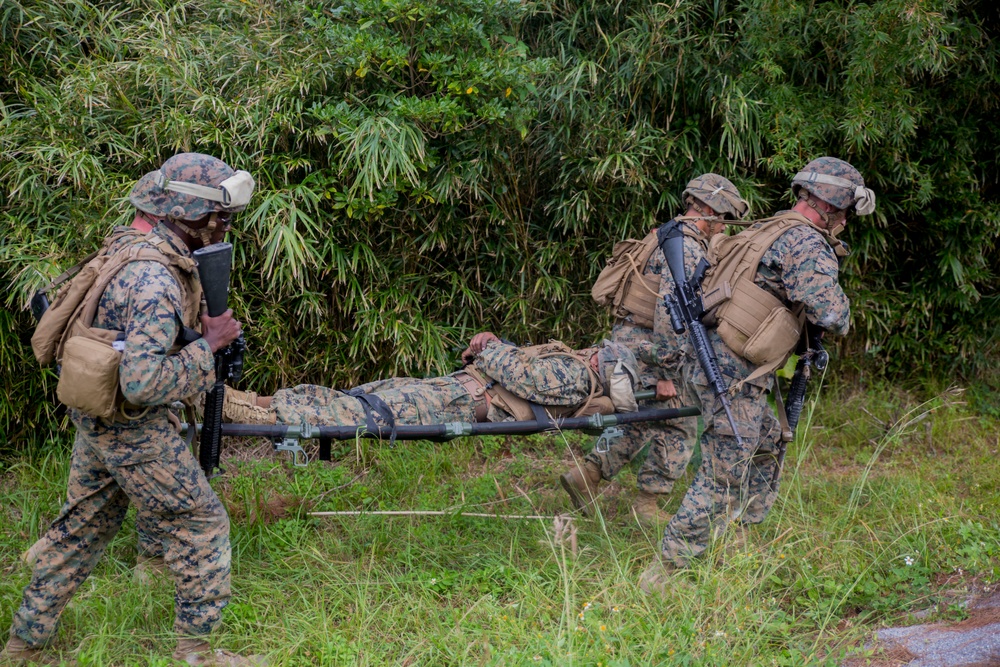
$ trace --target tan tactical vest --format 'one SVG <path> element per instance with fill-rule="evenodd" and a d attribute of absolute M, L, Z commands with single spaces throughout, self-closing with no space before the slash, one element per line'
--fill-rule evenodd
<path fill-rule="evenodd" d="M 124 401 L 119 386 L 118 368 L 122 352 L 115 349 L 114 344 L 122 332 L 93 326 L 101 297 L 113 278 L 128 264 L 135 261 L 154 261 L 168 268 L 180 288 L 183 313 L 179 313 L 185 326 L 197 328 L 202 291 L 194 260 L 180 254 L 154 232 L 144 234 L 133 229 L 121 229 L 110 236 L 99 251 L 63 274 L 42 291 L 46 293 L 69 280 L 68 284 L 61 288 L 39 322 L 30 342 L 36 358 L 43 366 L 55 362 L 61 365 L 57 394 L 60 402 L 95 417 L 112 418 Z M 140 248 L 139 243 L 149 243 L 154 248 Z M 176 344 L 168 352 L 173 354 L 181 348 Z M 111 252 L 111 245 L 118 246 Z"/>
<path fill-rule="evenodd" d="M 557 356 L 569 357 L 582 361 L 588 370 L 590 381 L 589 397 L 580 407 L 572 406 L 544 406 L 546 411 L 552 418 L 589 416 L 595 414 L 612 414 L 616 411 L 609 397 L 603 396 L 604 390 L 599 377 L 590 367 L 589 359 L 595 350 L 591 348 L 585 350 L 575 351 L 557 340 L 550 343 L 522 348 L 521 351 L 531 358 L 542 359 Z M 531 421 L 535 419 L 530 402 L 514 394 L 484 374 L 474 366 L 470 365 L 463 370 L 484 386 L 492 404 L 512 415 L 518 421 Z"/>
<path fill-rule="evenodd" d="M 707 257 L 711 265 L 702 284 L 703 302 L 708 313 L 704 319 L 706 326 L 717 326 L 720 337 L 733 351 L 759 367 L 744 382 L 762 377 L 783 365 L 797 345 L 805 323 L 804 304 L 796 304 L 790 309 L 777 297 L 755 284 L 754 279 L 763 256 L 779 237 L 793 227 L 812 224 L 803 215 L 789 211 L 774 217 L 755 222 L 753 227 L 733 236 L 716 235 L 710 242 Z"/>
<path fill-rule="evenodd" d="M 611 256 L 592 287 L 592 296 L 599 305 L 610 306 L 616 319 L 623 319 L 631 315 L 633 324 L 649 329 L 653 329 L 653 319 L 656 305 L 663 296 L 659 292 L 661 278 L 660 274 L 645 274 L 645 267 L 658 247 L 657 232 L 655 228 L 641 240 L 629 239 L 620 242 L 615 245 Z M 682 232 L 686 235 L 701 241 L 704 237 L 688 225 L 682 225 Z"/>

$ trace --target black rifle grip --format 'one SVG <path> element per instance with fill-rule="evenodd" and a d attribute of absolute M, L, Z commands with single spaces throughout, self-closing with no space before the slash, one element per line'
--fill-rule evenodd
<path fill-rule="evenodd" d="M 233 254 L 233 249 L 231 243 L 216 243 L 194 251 L 192 254 L 197 263 L 198 273 L 206 300 L 209 317 L 216 317 L 223 314 L 228 308 L 228 293 Z"/>

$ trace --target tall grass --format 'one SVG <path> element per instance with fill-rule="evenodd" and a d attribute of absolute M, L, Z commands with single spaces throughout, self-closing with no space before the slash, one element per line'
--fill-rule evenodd
<path fill-rule="evenodd" d="M 998 468 L 991 464 L 999 432 L 995 420 L 982 420 L 948 393 L 925 419 L 932 429 L 896 431 L 895 444 L 883 446 L 886 425 L 929 406 L 919 399 L 884 385 L 866 392 L 834 391 L 816 408 L 811 427 L 788 455 L 799 473 L 788 477 L 773 513 L 740 544 L 724 535 L 662 599 L 644 597 L 637 589 L 638 576 L 659 547 L 659 535 L 636 524 L 628 511 L 635 491 L 617 483 L 605 486 L 598 520 L 576 519 L 578 552 L 551 521 L 511 521 L 460 517 L 308 516 L 310 510 L 423 509 L 557 515 L 569 507 L 555 478 L 586 438 L 464 439 L 446 443 L 367 443 L 363 458 L 355 458 L 353 443 L 342 444 L 336 462 L 296 470 L 252 447 L 231 454 L 230 474 L 214 483 L 233 519 L 234 595 L 218 642 L 226 648 L 267 653 L 274 665 L 618 665 L 633 664 L 748 665 L 838 665 L 846 652 L 858 652 L 874 627 L 909 622 L 909 613 L 930 608 L 933 618 L 952 619 L 963 597 L 992 587 L 1000 573 Z M 65 615 L 57 647 L 78 650 L 83 664 L 167 664 L 173 603 L 169 583 L 138 587 L 130 577 L 135 558 L 134 530 L 128 524 Z M 9 622 L 29 573 L 16 559 L 59 508 L 67 466 L 66 456 L 56 449 L 6 461 L 0 481 L 0 627 Z M 852 514 L 842 511 L 854 496 L 859 498 Z M 861 476 L 876 456 L 861 493 Z M 858 418 L 863 404 L 873 417 Z M 680 502 L 682 482 L 671 506 Z"/>

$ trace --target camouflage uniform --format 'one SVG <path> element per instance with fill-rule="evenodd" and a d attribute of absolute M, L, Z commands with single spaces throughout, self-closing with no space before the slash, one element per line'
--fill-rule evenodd
<path fill-rule="evenodd" d="M 676 480 L 684 474 L 693 451 L 698 425 L 698 417 L 686 417 L 662 422 L 633 424 L 621 427 L 625 434 L 610 444 L 607 452 L 590 451 L 584 459 L 599 466 L 602 480 L 611 480 L 648 444 L 650 449 L 637 475 L 637 486 L 642 491 L 654 494 L 669 494 Z M 696 404 L 697 398 L 688 384 L 681 381 L 680 364 L 683 354 L 684 341 L 673 332 L 665 306 L 660 298 L 654 312 L 654 329 L 649 329 L 633 323 L 631 316 L 616 322 L 611 333 L 611 340 L 626 346 L 634 351 L 640 364 L 640 382 L 644 387 L 655 388 L 658 380 L 672 380 L 678 392 L 678 398 L 662 402 L 648 401 L 649 408 L 666 408 Z M 661 248 L 656 248 L 644 268 L 644 275 L 660 276 L 659 294 L 671 294 L 675 287 Z M 691 232 L 701 238 L 683 237 L 685 269 L 690 276 L 705 253 L 707 241 L 693 224 L 684 223 Z M 658 358 L 643 357 L 641 350 L 657 347 Z"/>
<path fill-rule="evenodd" d="M 714 531 L 722 528 L 742 511 L 745 522 L 756 523 L 763 520 L 777 491 L 771 487 L 779 442 L 776 424 L 769 417 L 766 396 L 773 378 L 771 374 L 746 382 L 736 394 L 730 396 L 735 421 L 743 442 L 743 448 L 738 446 L 732 429 L 699 364 L 690 360 L 685 365 L 686 377 L 698 388 L 705 429 L 701 439 L 702 464 L 679 509 L 665 531 L 662 547 L 664 559 L 682 567 L 706 549 Z M 754 280 L 756 284 L 770 292 L 786 304 L 803 303 L 808 321 L 836 334 L 846 333 L 850 321 L 849 301 L 837 281 L 839 268 L 837 258 L 824 236 L 814 227 L 804 225 L 788 229 L 764 255 Z M 721 339 L 716 330 L 709 330 L 710 340 L 716 352 L 721 372 L 731 387 L 750 376 L 756 367 L 732 351 Z"/>
<path fill-rule="evenodd" d="M 567 356 L 531 357 L 515 346 L 493 340 L 489 342 L 473 363 L 475 368 L 519 397 L 545 406 L 575 406 L 583 403 L 589 397 L 591 382 L 587 365 L 579 359 Z M 391 409 L 398 424 L 422 425 L 476 421 L 476 400 L 457 378 L 453 375 L 424 379 L 414 378 L 395 378 L 372 382 L 356 388 L 354 392 L 378 395 Z M 366 424 L 365 412 L 359 399 L 337 390 L 313 385 L 301 385 L 291 389 L 280 390 L 273 396 L 271 406 L 278 421 L 288 424 L 308 423 L 334 425 Z M 508 421 L 513 417 L 493 404 L 487 416 L 488 421 Z"/>
<path fill-rule="evenodd" d="M 130 501 L 136 503 L 147 540 L 159 541 L 176 585 L 174 631 L 183 636 L 207 635 L 216 625 L 230 594 L 229 518 L 192 455 L 168 419 L 168 405 L 207 390 L 214 383 L 213 356 L 207 341 L 197 340 L 173 355 L 168 352 L 180 334 L 181 292 L 171 272 L 157 262 L 143 261 L 128 264 L 113 280 L 101 297 L 94 326 L 125 331 L 125 347 L 120 367 L 121 388 L 129 404 L 147 407 L 130 418 L 109 423 L 71 410 L 71 419 L 77 427 L 66 502 L 44 537 L 48 546 L 39 554 L 21 605 L 12 622 L 11 635 L 37 647 L 53 638 L 60 613 L 82 582 L 86 579 L 123 522 Z M 187 246 L 161 223 L 155 232 L 180 254 L 190 256 Z"/>

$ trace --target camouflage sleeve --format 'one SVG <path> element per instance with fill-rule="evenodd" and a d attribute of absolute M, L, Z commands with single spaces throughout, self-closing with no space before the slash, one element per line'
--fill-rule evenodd
<path fill-rule="evenodd" d="M 835 254 L 826 241 L 820 234 L 806 227 L 795 227 L 781 238 L 790 246 L 783 254 L 783 264 L 782 281 L 790 301 L 804 303 L 806 317 L 811 322 L 835 335 L 847 334 L 850 322 L 850 301 L 838 283 L 839 265 Z"/>
<path fill-rule="evenodd" d="M 589 373 L 585 364 L 580 360 L 561 355 L 541 359 L 529 356 L 515 346 L 492 340 L 474 362 L 476 367 L 514 394 L 524 399 L 544 405 L 577 405 L 588 398 L 590 387 Z"/>
<path fill-rule="evenodd" d="M 184 399 L 211 388 L 215 378 L 213 354 L 207 342 L 203 338 L 191 343 L 175 354 L 167 354 L 177 339 L 181 326 L 178 314 L 181 309 L 180 288 L 166 267 L 158 263 L 142 261 L 129 264 L 117 275 L 112 284 L 113 297 L 119 304 L 127 303 L 125 315 L 125 347 L 120 366 L 120 384 L 126 400 L 135 405 L 161 405 Z"/>
<path fill-rule="evenodd" d="M 682 350 L 677 346 L 667 343 L 666 344 L 660 339 L 657 341 L 640 341 L 635 349 L 636 358 L 647 365 L 667 368 L 671 368 L 677 364 L 682 358 Z"/>

